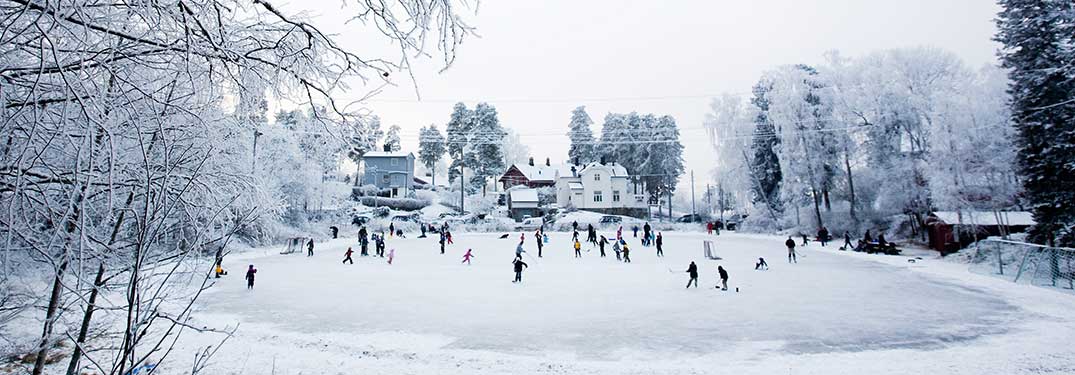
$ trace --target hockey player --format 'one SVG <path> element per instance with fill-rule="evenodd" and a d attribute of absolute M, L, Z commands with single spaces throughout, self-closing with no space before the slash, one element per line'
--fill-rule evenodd
<path fill-rule="evenodd" d="M 797 263 L 797 259 L 795 251 L 796 244 L 794 240 L 789 236 L 785 243 L 788 250 L 788 263 Z"/>
<path fill-rule="evenodd" d="M 696 264 L 692 261 L 686 271 L 689 274 L 690 278 L 686 287 L 686 288 L 690 288 L 692 282 L 697 289 L 698 273 Z"/>
<path fill-rule="evenodd" d="M 518 283 L 522 281 L 522 273 L 524 268 L 528 268 L 528 265 L 524 262 L 523 262 L 521 258 L 517 257 L 513 262 L 512 261 L 515 274 L 515 279 L 514 277 L 513 283 Z"/>

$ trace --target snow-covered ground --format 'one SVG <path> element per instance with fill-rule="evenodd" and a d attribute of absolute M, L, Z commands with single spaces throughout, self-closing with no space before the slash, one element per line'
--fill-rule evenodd
<path fill-rule="evenodd" d="M 659 258 L 630 237 L 633 264 L 618 263 L 612 253 L 602 259 L 595 248 L 574 259 L 567 233 L 553 233 L 540 259 L 531 234 L 526 239 L 528 269 L 521 284 L 513 284 L 511 265 L 519 232 L 500 240 L 497 234 L 458 234 L 445 255 L 439 254 L 435 238 L 389 239 L 388 248 L 397 250 L 392 266 L 378 258 L 355 256 L 355 265 L 340 263 L 353 238 L 319 243 L 316 256 L 282 255 L 273 247 L 227 258 L 231 271 L 204 299 L 196 318 L 209 327 L 241 324 L 235 336 L 219 351 L 210 370 L 216 374 L 426 374 L 589 373 L 884 374 L 931 373 L 962 374 L 1075 373 L 1075 326 L 1071 320 L 1075 297 L 1048 290 L 1018 285 L 967 272 L 965 265 L 930 259 L 908 264 L 905 258 L 842 252 L 812 244 L 800 251 L 799 264 L 788 264 L 781 237 L 739 234 L 665 233 L 665 258 Z M 215 342 L 212 335 L 189 335 L 162 369 L 166 373 L 183 373 L 193 352 Z M 684 289 L 687 264 L 696 261 L 701 273 L 699 288 Z M 247 291 L 241 273 L 249 262 L 258 268 L 256 289 Z M 715 290 L 717 264 L 730 272 L 730 292 Z M 706 260 L 702 255 L 702 240 L 713 240 L 722 261 Z M 760 255 L 771 265 L 770 271 L 754 271 L 754 263 Z M 467 247 L 477 255 L 471 266 L 459 264 Z"/>

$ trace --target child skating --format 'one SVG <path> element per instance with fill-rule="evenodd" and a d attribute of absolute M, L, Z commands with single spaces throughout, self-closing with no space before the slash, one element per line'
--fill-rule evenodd
<path fill-rule="evenodd" d="M 475 257 L 472 254 L 472 249 L 467 249 L 466 253 L 464 254 L 462 263 L 466 263 L 468 265 L 472 264 L 471 263 L 471 258 Z"/>
<path fill-rule="evenodd" d="M 573 244 L 576 259 L 581 257 L 581 245 L 577 238 Z"/>
<path fill-rule="evenodd" d="M 245 277 L 247 281 L 248 287 L 248 289 L 253 289 L 254 285 L 255 277 L 255 275 L 257 271 L 252 264 L 249 267 Z"/>
<path fill-rule="evenodd" d="M 394 259 L 394 255 L 395 249 L 391 249 L 388 254 L 387 260 L 387 264 L 391 265 Z"/>
<path fill-rule="evenodd" d="M 690 278 L 687 284 L 686 288 L 690 288 L 692 282 L 697 289 L 698 273 L 696 264 L 692 261 L 686 271 L 689 274 Z"/>
<path fill-rule="evenodd" d="M 348 247 L 346 252 L 345 253 L 345 257 L 342 263 L 346 263 L 351 262 L 349 263 L 353 264 L 352 256 L 353 252 L 352 248 Z"/>

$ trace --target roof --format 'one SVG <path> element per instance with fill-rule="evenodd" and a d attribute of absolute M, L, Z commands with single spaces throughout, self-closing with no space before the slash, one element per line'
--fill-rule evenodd
<path fill-rule="evenodd" d="M 582 183 L 580 182 L 574 181 L 568 183 L 568 187 L 571 189 L 576 190 L 581 190 L 584 188 Z"/>
<path fill-rule="evenodd" d="M 997 225 L 997 220 L 992 211 L 962 211 L 962 224 L 989 225 Z M 1024 211 L 1009 211 L 1000 213 L 1006 225 L 1019 226 L 1030 226 L 1035 224 L 1032 213 Z M 937 211 L 932 214 L 943 222 L 950 224 L 956 224 L 960 223 L 958 211 Z"/>
<path fill-rule="evenodd" d="M 628 173 L 625 167 L 617 163 L 612 163 L 602 164 L 598 162 L 593 162 L 586 165 L 579 170 L 579 174 L 581 174 L 592 168 L 597 168 L 606 169 L 610 170 L 611 176 L 616 177 L 627 177 Z"/>
<path fill-rule="evenodd" d="M 513 202 L 538 202 L 538 195 L 536 189 L 516 189 L 509 192 L 510 196 L 510 200 Z"/>
<path fill-rule="evenodd" d="M 397 151 L 393 152 L 375 151 L 371 151 L 364 154 L 363 158 L 391 157 L 413 157 L 413 154 L 409 152 Z"/>
<path fill-rule="evenodd" d="M 525 178 L 531 182 L 547 182 L 551 183 L 556 181 L 560 167 L 556 166 L 537 165 L 533 166 L 526 164 L 515 164 L 511 166 L 519 171 Z"/>

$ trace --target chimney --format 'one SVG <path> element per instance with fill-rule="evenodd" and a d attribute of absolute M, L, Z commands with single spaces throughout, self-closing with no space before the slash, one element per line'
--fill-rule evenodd
<path fill-rule="evenodd" d="M 531 157 L 529 157 L 529 164 L 530 166 L 534 166 L 534 159 L 531 155 Z"/>
<path fill-rule="evenodd" d="M 391 152 L 391 148 L 390 144 L 386 143 L 385 145 L 384 143 L 383 150 L 385 152 Z"/>
<path fill-rule="evenodd" d="M 571 168 L 572 176 L 574 177 L 578 177 L 576 166 L 573 165 Z"/>
<path fill-rule="evenodd" d="M 547 156 L 545 165 L 547 166 L 551 166 L 551 163 L 549 158 Z"/>
<path fill-rule="evenodd" d="M 572 165 L 579 165 L 579 161 L 578 157 L 576 157 L 571 161 Z"/>
<path fill-rule="evenodd" d="M 603 156 L 601 156 L 600 159 L 600 163 L 601 165 L 605 165 L 606 163 L 606 158 Z"/>

